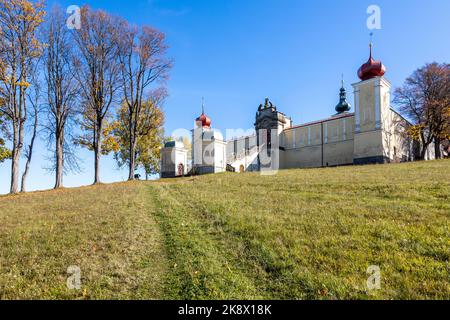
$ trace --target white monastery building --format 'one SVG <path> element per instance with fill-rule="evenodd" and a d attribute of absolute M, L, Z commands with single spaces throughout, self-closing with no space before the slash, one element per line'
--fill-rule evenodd
<path fill-rule="evenodd" d="M 339 102 L 335 109 L 337 113 L 329 118 L 293 127 L 292 119 L 281 112 L 267 99 L 258 108 L 255 124 L 255 135 L 225 141 L 220 133 L 211 128 L 212 121 L 203 111 L 200 117 L 196 119 L 196 127 L 192 131 L 192 160 L 188 159 L 188 151 L 182 142 L 168 142 L 162 150 L 161 173 L 162 178 L 176 177 L 191 174 L 204 174 L 231 171 L 239 172 L 297 168 L 308 168 L 349 165 L 377 164 L 412 161 L 416 160 L 417 143 L 412 141 L 405 133 L 405 129 L 411 124 L 390 106 L 391 84 L 385 77 L 386 69 L 382 63 L 373 59 L 371 43 L 369 60 L 357 71 L 361 81 L 353 84 L 354 96 L 354 113 L 350 112 L 352 106 L 347 102 L 346 91 L 342 82 Z M 427 160 L 434 159 L 434 146 L 430 146 L 426 156 Z"/>

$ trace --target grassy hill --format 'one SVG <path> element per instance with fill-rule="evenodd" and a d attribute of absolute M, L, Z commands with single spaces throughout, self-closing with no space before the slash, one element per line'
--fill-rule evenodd
<path fill-rule="evenodd" d="M 30 298 L 71 299 L 348 299 L 450 299 L 450 160 L 409 164 L 282 171 L 272 177 L 255 174 L 228 174 L 152 182 L 136 182 L 0 197 L 0 299 Z M 66 288 L 67 268 L 72 265 L 80 266 L 82 275 L 82 289 L 78 291 Z M 381 268 L 381 290 L 367 291 L 367 268 L 375 264 Z"/>

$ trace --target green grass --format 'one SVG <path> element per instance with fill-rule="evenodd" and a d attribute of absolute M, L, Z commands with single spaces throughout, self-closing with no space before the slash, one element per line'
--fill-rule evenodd
<path fill-rule="evenodd" d="M 393 165 L 281 171 L 275 176 L 261 176 L 257 174 L 225 174 L 152 182 L 128 183 L 0 197 L 0 299 L 265 299 L 450 299 L 450 160 L 439 161 Z M 66 288 L 67 268 L 70 264 L 80 266 L 82 274 L 82 291 L 70 290 Z M 367 267 L 377 265 L 381 270 L 381 290 L 367 290 Z"/>
<path fill-rule="evenodd" d="M 160 298 L 166 269 L 166 262 L 161 234 L 153 216 L 148 214 L 151 203 L 146 200 L 148 196 L 140 185 L 135 183 L 91 187 L 79 189 L 35 193 L 0 198 L 0 299 L 7 299 L 150 299 Z M 71 265 L 80 266 L 83 288 L 79 291 L 66 289 L 67 269 Z"/>

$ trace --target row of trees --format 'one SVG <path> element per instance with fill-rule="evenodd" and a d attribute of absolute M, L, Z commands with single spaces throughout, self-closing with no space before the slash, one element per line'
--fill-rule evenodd
<path fill-rule="evenodd" d="M 135 170 L 142 166 L 148 175 L 158 170 L 159 149 L 163 136 L 162 127 L 164 119 L 162 109 L 166 93 L 163 85 L 172 64 L 166 56 L 167 48 L 164 34 L 149 26 L 136 27 L 119 17 L 85 6 L 80 11 L 81 29 L 69 29 L 66 23 L 67 17 L 61 8 L 55 8 L 47 15 L 43 2 L 34 2 L 27 0 L 0 0 L 0 131 L 6 139 L 12 141 L 12 151 L 6 149 L 4 140 L 0 138 L 0 161 L 11 158 L 11 194 L 19 191 L 20 158 L 24 156 L 27 161 L 22 177 L 21 190 L 25 191 L 26 179 L 33 152 L 33 145 L 38 134 L 42 134 L 52 154 L 50 169 L 55 172 L 55 188 L 61 187 L 64 173 L 70 170 L 79 170 L 78 159 L 73 149 L 77 146 L 82 146 L 94 152 L 95 183 L 100 183 L 100 157 L 113 152 L 120 167 L 128 166 L 130 180 L 135 179 Z M 31 127 L 30 141 L 26 146 L 25 129 Z"/>
<path fill-rule="evenodd" d="M 444 146 L 448 151 L 450 147 L 449 143 L 450 139 L 450 64 L 431 63 L 415 71 L 411 76 L 407 78 L 403 86 L 395 90 L 394 95 L 394 101 L 399 107 L 401 112 L 407 116 L 412 121 L 413 125 L 407 128 L 407 132 L 412 138 L 420 143 L 419 158 L 423 160 L 427 150 L 434 142 L 436 158 L 442 158 L 441 146 Z"/>

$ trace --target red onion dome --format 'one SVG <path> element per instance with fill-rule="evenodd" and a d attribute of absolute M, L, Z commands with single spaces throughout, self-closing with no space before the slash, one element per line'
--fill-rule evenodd
<path fill-rule="evenodd" d="M 382 76 L 386 73 L 386 67 L 381 63 L 383 62 L 374 60 L 372 56 L 372 44 L 370 44 L 370 56 L 368 61 L 364 64 L 361 67 L 358 71 L 358 77 L 363 81 Z"/>
<path fill-rule="evenodd" d="M 196 123 L 200 126 L 206 128 L 210 128 L 212 122 L 210 118 L 203 112 L 201 116 L 196 119 Z"/>

